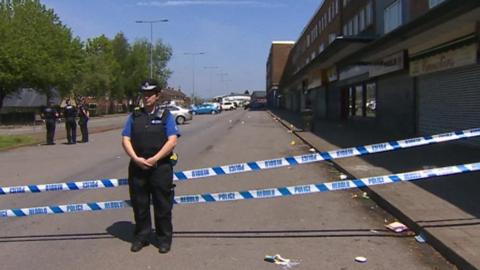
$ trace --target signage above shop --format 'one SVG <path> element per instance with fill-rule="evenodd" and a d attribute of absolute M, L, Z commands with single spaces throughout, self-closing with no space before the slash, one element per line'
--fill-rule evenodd
<path fill-rule="evenodd" d="M 340 70 L 339 75 L 339 80 L 343 80 L 355 77 L 361 75 L 370 73 L 369 72 L 369 68 L 371 67 L 367 65 L 356 65 L 352 66 L 346 67 Z"/>
<path fill-rule="evenodd" d="M 370 77 L 375 77 L 386 74 L 405 69 L 405 52 L 403 51 L 386 57 L 380 60 L 375 62 L 370 66 L 370 70 L 369 73 Z"/>
<path fill-rule="evenodd" d="M 436 54 L 410 61 L 410 76 L 416 76 L 436 72 L 450 69 L 467 65 L 477 63 L 477 52 L 478 46 L 477 42 L 472 44 L 468 45 L 446 51 Z"/>

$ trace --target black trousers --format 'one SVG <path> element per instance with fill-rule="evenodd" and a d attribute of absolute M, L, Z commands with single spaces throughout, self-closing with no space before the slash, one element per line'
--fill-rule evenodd
<path fill-rule="evenodd" d="M 82 142 L 87 142 L 89 141 L 88 134 L 88 125 L 87 127 L 88 120 L 80 119 L 78 123 L 80 127 L 80 129 L 82 136 Z"/>
<path fill-rule="evenodd" d="M 75 119 L 76 118 L 66 118 L 65 126 L 66 126 L 67 137 L 68 143 L 76 143 L 76 131 L 77 125 Z"/>
<path fill-rule="evenodd" d="M 172 212 L 174 196 L 173 171 L 171 164 L 167 163 L 160 164 L 155 168 L 147 170 L 143 170 L 137 166 L 131 161 L 129 165 L 129 187 L 130 197 L 134 213 L 135 225 L 135 238 L 139 240 L 147 240 L 152 228 L 150 210 L 150 203 L 152 199 L 154 210 L 154 217 L 156 234 L 160 243 L 171 244 L 173 231 L 172 222 Z"/>
<path fill-rule="evenodd" d="M 49 144 L 53 144 L 54 142 L 54 137 L 56 125 L 55 119 L 48 119 L 45 121 L 46 125 L 46 131 L 47 129 L 46 136 L 46 143 Z"/>

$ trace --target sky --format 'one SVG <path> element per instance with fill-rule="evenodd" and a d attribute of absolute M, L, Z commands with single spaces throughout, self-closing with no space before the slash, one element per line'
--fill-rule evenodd
<path fill-rule="evenodd" d="M 160 39 L 172 48 L 173 54 L 168 66 L 173 73 L 168 82 L 170 87 L 179 88 L 190 96 L 195 89 L 195 95 L 206 98 L 232 93 L 241 93 L 245 91 L 266 90 L 266 62 L 272 41 L 296 41 L 306 25 L 320 5 L 323 0 L 80 0 L 41 0 L 48 8 L 52 8 L 64 24 L 70 28 L 74 35 L 86 40 L 103 34 L 110 38 L 122 31 L 130 43 L 143 38 L 150 40 L 150 25 L 134 23 L 139 20 L 153 20 L 168 19 L 168 22 L 153 24 L 153 41 Z M 191 56 L 201 52 L 205 54 Z"/>

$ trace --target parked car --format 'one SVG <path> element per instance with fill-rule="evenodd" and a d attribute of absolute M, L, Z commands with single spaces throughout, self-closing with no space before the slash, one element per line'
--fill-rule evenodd
<path fill-rule="evenodd" d="M 159 109 L 165 109 L 165 108 L 169 110 L 175 119 L 175 120 L 178 125 L 182 125 L 183 124 L 187 121 L 193 120 L 192 111 L 177 105 L 163 105 L 159 107 L 161 108 Z"/>
<path fill-rule="evenodd" d="M 202 104 L 205 105 L 210 105 L 214 107 L 220 112 L 222 111 L 221 104 L 217 102 L 206 102 Z"/>
<path fill-rule="evenodd" d="M 225 102 L 221 104 L 222 111 L 223 110 L 232 110 L 236 108 L 233 102 Z"/>
<path fill-rule="evenodd" d="M 220 112 L 220 110 L 216 107 L 212 105 L 204 104 L 200 104 L 202 105 L 195 106 L 192 112 L 194 115 L 199 114 L 216 114 Z"/>

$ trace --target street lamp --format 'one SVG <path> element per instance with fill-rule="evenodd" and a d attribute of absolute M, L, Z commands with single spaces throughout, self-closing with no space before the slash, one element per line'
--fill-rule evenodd
<path fill-rule="evenodd" d="M 195 57 L 199 55 L 204 55 L 207 53 L 203 52 L 187 52 L 183 54 L 192 56 L 192 91 L 193 101 L 195 104 Z"/>
<path fill-rule="evenodd" d="M 204 69 L 210 70 L 210 86 L 209 88 L 210 92 L 213 92 L 212 85 L 212 81 L 213 71 L 214 69 L 218 69 L 220 67 L 216 66 L 204 66 Z"/>
<path fill-rule="evenodd" d="M 168 22 L 168 19 L 162 19 L 160 20 L 138 20 L 134 22 L 137 23 L 146 23 L 150 24 L 150 78 L 153 79 L 153 24 L 155 23 L 164 22 Z"/>

